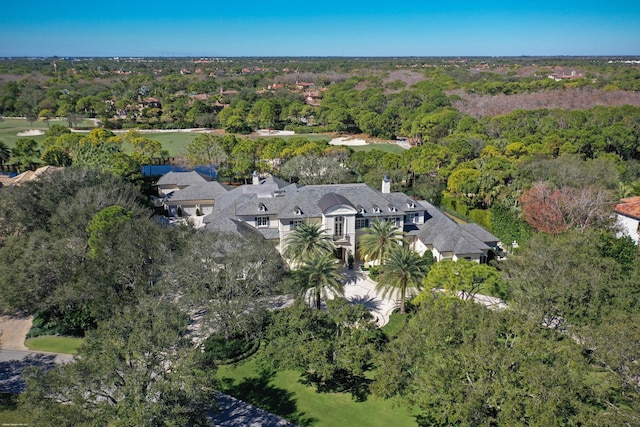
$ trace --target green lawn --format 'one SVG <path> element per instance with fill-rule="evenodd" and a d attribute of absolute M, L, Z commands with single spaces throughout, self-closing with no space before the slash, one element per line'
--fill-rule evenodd
<path fill-rule="evenodd" d="M 145 132 L 143 136 L 159 141 L 162 145 L 162 148 L 169 152 L 170 157 L 182 157 L 186 156 L 186 147 L 201 133 L 183 132 L 175 132 L 159 133 Z"/>
<path fill-rule="evenodd" d="M 416 426 L 415 421 L 403 407 L 395 406 L 392 400 L 381 400 L 370 395 L 365 402 L 355 402 L 350 394 L 340 393 L 316 393 L 315 388 L 300 383 L 300 375 L 293 371 L 284 371 L 271 375 L 260 375 L 255 358 L 250 358 L 247 362 L 234 366 L 221 366 L 217 372 L 222 384 L 222 390 L 233 396 L 246 401 L 289 420 L 301 426 L 323 427 L 344 426 L 357 427 Z"/>
<path fill-rule="evenodd" d="M 57 336 L 38 336 L 40 337 L 30 338 L 25 341 L 25 345 L 31 350 L 70 354 L 76 354 L 78 348 L 84 340 L 80 338 Z"/>
<path fill-rule="evenodd" d="M 390 338 L 394 338 L 402 331 L 408 320 L 408 314 L 401 314 L 395 310 L 391 315 L 387 324 L 381 328 L 384 333 Z"/>
<path fill-rule="evenodd" d="M 401 154 L 406 150 L 395 144 L 375 143 L 377 144 L 370 144 L 358 146 L 350 146 L 355 151 L 370 151 L 375 149 L 391 153 Z"/>
<path fill-rule="evenodd" d="M 16 141 L 21 138 L 30 138 L 35 140 L 40 143 L 44 140 L 44 136 L 38 136 L 18 137 L 16 134 L 22 131 L 35 129 L 44 131 L 48 130 L 46 122 L 40 121 L 34 121 L 32 124 L 25 120 L 17 119 L 3 119 L 0 123 L 0 140 L 6 143 L 10 148 L 14 147 Z M 158 141 L 162 144 L 163 149 L 168 150 L 170 157 L 184 157 L 186 154 L 186 146 L 194 140 L 199 134 L 190 132 L 170 132 L 146 133 L 143 135 Z M 356 151 L 369 151 L 375 149 L 393 153 L 402 153 L 404 150 L 396 144 L 370 144 L 363 146 L 355 146 L 349 147 Z M 321 134 L 300 134 L 302 135 L 268 136 L 251 136 L 251 138 L 272 138 L 277 137 L 287 139 L 298 137 L 302 137 L 312 140 L 317 140 L 330 141 L 331 138 L 327 135 Z M 58 123 L 67 126 L 66 120 L 55 121 L 51 119 L 50 124 Z M 245 135 L 238 135 L 239 138 L 248 137 Z M 86 125 L 91 124 L 88 121 Z"/>
<path fill-rule="evenodd" d="M 25 120 L 15 119 L 4 119 L 0 121 L 0 140 L 6 143 L 10 148 L 14 148 L 16 140 L 23 138 L 28 138 L 36 140 L 40 143 L 44 138 L 44 136 L 27 136 L 21 137 L 17 136 L 17 133 L 28 130 L 38 130 L 47 131 L 47 125 L 45 122 L 35 121 L 31 123 Z M 55 121 L 51 120 L 50 124 L 58 123 L 67 126 L 67 121 Z"/>

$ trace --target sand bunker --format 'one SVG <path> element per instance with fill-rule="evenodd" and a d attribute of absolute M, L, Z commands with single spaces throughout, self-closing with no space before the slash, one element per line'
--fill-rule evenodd
<path fill-rule="evenodd" d="M 17 133 L 17 136 L 21 137 L 26 136 L 36 136 L 43 135 L 45 132 L 41 130 L 26 130 L 28 131 L 24 131 Z"/>
<path fill-rule="evenodd" d="M 329 143 L 331 145 L 339 145 L 354 146 L 358 146 L 367 145 L 366 141 L 362 139 L 343 137 L 333 138 Z"/>
<path fill-rule="evenodd" d="M 258 135 L 263 136 L 277 136 L 294 135 L 295 133 L 294 131 L 274 130 L 266 129 L 262 129 L 257 131 Z"/>

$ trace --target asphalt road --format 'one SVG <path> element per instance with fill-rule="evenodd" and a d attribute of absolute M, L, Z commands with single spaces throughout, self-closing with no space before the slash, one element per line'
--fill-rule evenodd
<path fill-rule="evenodd" d="M 25 368 L 34 366 L 42 368 L 51 368 L 57 363 L 61 363 L 71 361 L 74 356 L 51 353 L 38 353 L 30 351 L 14 350 L 0 350 L 0 392 L 7 393 L 18 394 L 24 391 L 26 384 L 22 378 L 22 374 Z"/>
<path fill-rule="evenodd" d="M 0 362 L 5 362 L 15 360 L 21 361 L 28 358 L 32 359 L 40 357 L 49 358 L 53 357 L 53 358 L 56 363 L 67 362 L 73 359 L 73 355 L 50 353 L 45 353 L 28 351 L 16 350 L 11 350 L 7 349 L 5 350 L 0 350 Z"/>

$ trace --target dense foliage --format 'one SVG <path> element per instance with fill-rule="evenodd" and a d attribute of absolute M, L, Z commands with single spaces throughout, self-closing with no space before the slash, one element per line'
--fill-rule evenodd
<path fill-rule="evenodd" d="M 211 361 L 198 348 L 212 335 L 210 353 L 229 355 L 245 351 L 245 344 L 264 340 L 259 359 L 274 369 L 294 369 L 320 392 L 349 392 L 359 401 L 370 394 L 397 398 L 424 425 L 639 425 L 640 262 L 637 248 L 629 238 L 617 238 L 610 213 L 618 199 L 640 194 L 640 112 L 638 68 L 621 62 L 584 58 L 362 59 L 337 58 L 200 60 L 159 58 L 144 60 L 78 59 L 0 60 L 0 74 L 16 77 L 0 81 L 0 114 L 24 116 L 28 121 L 65 117 L 71 127 L 84 127 L 84 118 L 98 118 L 103 127 L 81 134 L 51 123 L 42 143 L 26 137 L 11 147 L 0 142 L 0 167 L 10 164 L 22 171 L 43 164 L 72 167 L 21 186 L 0 189 L 0 310 L 36 314 L 41 329 L 88 336 L 75 363 L 31 374 L 21 403 L 41 425 L 204 425 L 216 385 Z M 383 175 L 391 178 L 392 191 L 403 191 L 485 226 L 503 241 L 510 257 L 493 265 L 423 259 L 397 249 L 401 236 L 390 224 L 372 224 L 362 250 L 378 265 L 380 288 L 403 299 L 414 289 L 425 289 L 407 308 L 405 327 L 392 337 L 384 337 L 365 308 L 342 300 L 342 279 L 331 256 L 308 255 L 333 249 L 319 238 L 319 230 L 300 227 L 286 256 L 298 270 L 290 273 L 271 244 L 251 235 L 196 232 L 188 227 L 169 228 L 154 219 L 141 190 L 140 166 L 169 156 L 159 143 L 134 131 L 117 135 L 106 128 L 153 128 L 225 128 L 199 136 L 184 150 L 187 163 L 209 165 L 211 175 L 246 183 L 254 171 L 273 174 L 302 185 L 359 181 L 378 189 Z M 400 153 L 332 147 L 324 139 L 239 137 L 257 128 L 295 129 L 297 133 L 335 132 L 364 134 L 386 140 L 402 137 L 411 147 Z M 504 298 L 509 308 L 498 312 L 471 302 L 477 293 Z M 268 311 L 296 293 L 311 298 L 284 310 Z M 575 70 L 578 78 L 549 79 L 549 73 L 565 77 Z"/>

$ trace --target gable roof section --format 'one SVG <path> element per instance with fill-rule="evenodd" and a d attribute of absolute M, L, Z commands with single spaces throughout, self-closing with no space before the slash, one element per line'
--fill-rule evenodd
<path fill-rule="evenodd" d="M 463 229 L 472 235 L 479 240 L 485 243 L 497 243 L 500 239 L 495 236 L 485 229 L 479 225 L 474 223 L 468 223 L 464 224 L 459 224 Z"/>
<path fill-rule="evenodd" d="M 43 177 L 64 169 L 65 168 L 48 165 L 36 169 L 35 171 L 26 171 L 12 178 L 4 179 L 3 181 L 3 185 L 8 186 L 18 186 L 24 183 L 32 181 L 38 180 Z"/>
<path fill-rule="evenodd" d="M 187 201 L 210 200 L 215 200 L 225 194 L 230 190 L 225 186 L 216 181 L 211 181 L 191 185 L 182 190 L 172 192 L 165 197 L 165 203 L 170 204 Z"/>
<path fill-rule="evenodd" d="M 191 185 L 211 181 L 210 177 L 195 171 L 183 172 L 171 171 L 161 176 L 157 183 L 158 186 L 165 185 Z"/>
<path fill-rule="evenodd" d="M 472 254 L 481 254 L 490 249 L 487 243 L 498 242 L 497 238 L 481 227 L 475 224 L 458 224 L 428 202 L 421 202 L 422 206 L 427 209 L 425 216 L 425 223 L 420 227 L 420 231 L 417 234 L 419 239 L 426 245 L 430 245 L 440 252 L 451 252 L 457 255 Z"/>
<path fill-rule="evenodd" d="M 634 197 L 622 199 L 620 201 L 621 203 L 617 204 L 614 209 L 615 213 L 629 217 L 640 221 L 640 196 L 638 197 Z"/>

